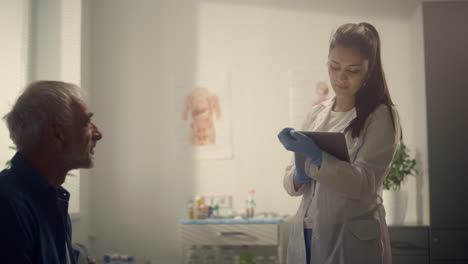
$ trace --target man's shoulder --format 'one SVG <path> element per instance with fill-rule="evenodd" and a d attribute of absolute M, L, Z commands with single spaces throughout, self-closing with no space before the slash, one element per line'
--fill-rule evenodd
<path fill-rule="evenodd" d="M 25 190 L 24 186 L 21 185 L 21 183 L 10 170 L 4 170 L 0 172 L 0 200 L 4 205 L 7 204 L 12 207 L 13 207 L 17 210 L 24 211 L 24 210 L 29 211 L 28 208 L 30 208 L 31 201 Z"/>
<path fill-rule="evenodd" d="M 6 169 L 0 172 L 0 197 L 8 197 L 18 195 L 20 192 L 19 187 L 20 189 L 20 186 L 17 181 L 17 180 L 10 169 Z"/>
<path fill-rule="evenodd" d="M 29 249 L 33 248 L 33 245 L 37 243 L 37 235 L 40 227 L 38 219 L 29 197 L 25 195 L 19 186 L 16 181 L 15 175 L 9 174 L 2 171 L 0 174 L 0 209 L 1 213 L 0 222 L 0 247 L 10 249 L 8 252 L 2 252 L 2 256 L 8 260 L 11 258 L 16 258 L 28 257 L 24 254 L 29 254 Z M 6 261 L 10 263 L 14 262 Z"/>

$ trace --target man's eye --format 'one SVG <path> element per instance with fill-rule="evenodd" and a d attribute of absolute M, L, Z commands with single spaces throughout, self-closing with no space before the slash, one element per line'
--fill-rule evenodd
<path fill-rule="evenodd" d="M 336 71 L 338 71 L 340 68 L 332 66 L 330 66 L 331 70 Z"/>
<path fill-rule="evenodd" d="M 359 70 L 353 70 L 355 71 L 351 70 L 347 70 L 347 72 L 351 74 L 355 74 L 359 73 Z"/>

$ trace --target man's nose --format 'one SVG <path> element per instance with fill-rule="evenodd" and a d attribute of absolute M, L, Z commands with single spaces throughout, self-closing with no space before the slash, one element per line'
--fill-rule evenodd
<path fill-rule="evenodd" d="M 94 126 L 93 129 L 94 127 L 93 132 L 93 139 L 97 141 L 98 140 L 102 139 L 103 135 L 101 131 L 98 129 L 96 125 L 92 125 Z"/>

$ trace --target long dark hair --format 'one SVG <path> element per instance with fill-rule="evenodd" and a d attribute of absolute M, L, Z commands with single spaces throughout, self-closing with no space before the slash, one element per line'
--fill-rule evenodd
<path fill-rule="evenodd" d="M 395 130 L 395 120 L 392 109 L 393 103 L 390 96 L 382 66 L 381 56 L 380 41 L 379 35 L 375 27 L 368 23 L 361 23 L 357 24 L 345 24 L 339 27 L 332 36 L 330 42 L 329 51 L 338 46 L 348 48 L 355 48 L 365 57 L 369 60 L 369 65 L 367 77 L 363 85 L 356 94 L 355 102 L 355 106 L 357 117 L 351 121 L 345 132 L 351 131 L 353 137 L 359 137 L 360 133 L 364 127 L 365 122 L 368 116 L 381 104 L 385 104 L 389 110 L 394 128 Z"/>

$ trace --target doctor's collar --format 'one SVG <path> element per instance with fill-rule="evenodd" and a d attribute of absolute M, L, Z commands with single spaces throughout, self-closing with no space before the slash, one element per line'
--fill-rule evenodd
<path fill-rule="evenodd" d="M 336 99 L 336 96 L 334 96 L 322 102 L 321 104 L 325 106 L 326 107 L 332 107 Z"/>

